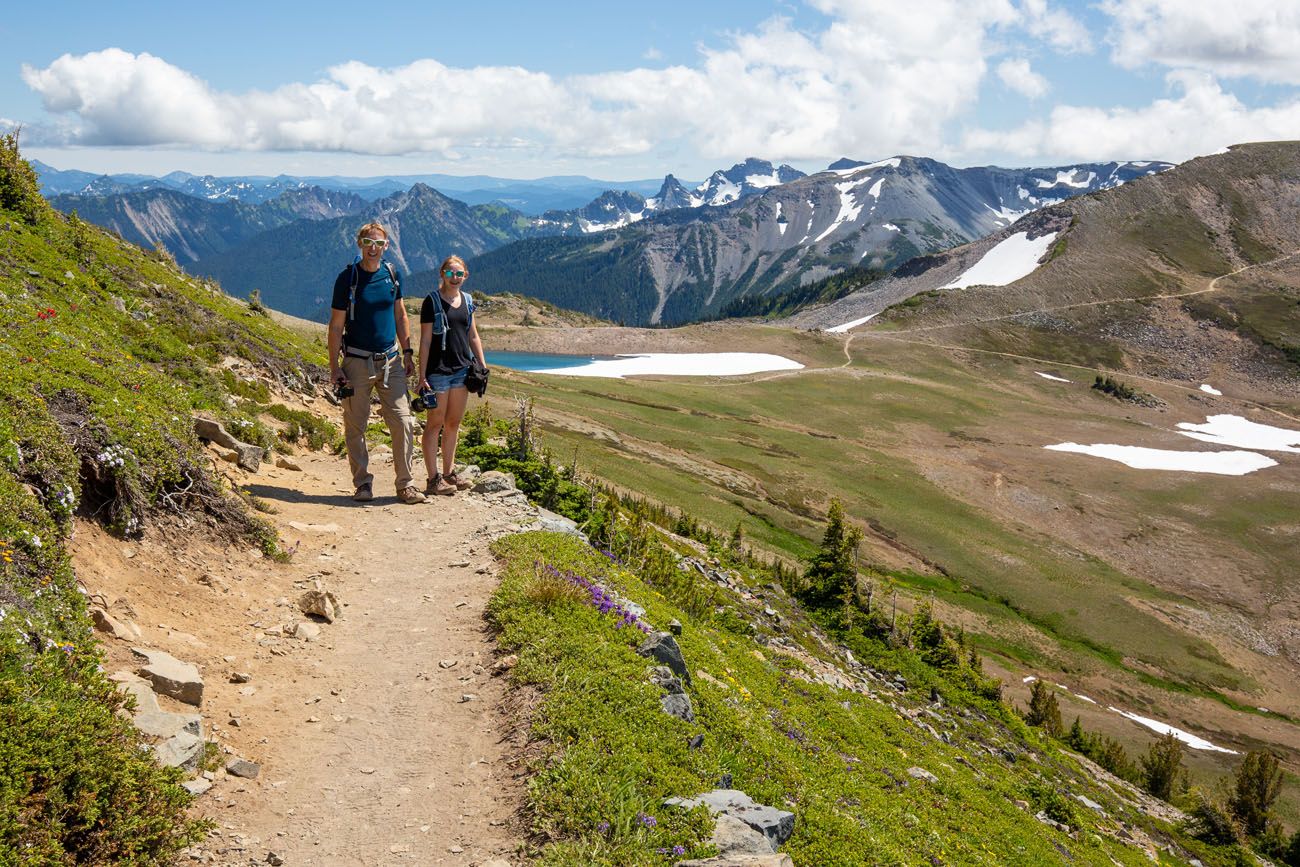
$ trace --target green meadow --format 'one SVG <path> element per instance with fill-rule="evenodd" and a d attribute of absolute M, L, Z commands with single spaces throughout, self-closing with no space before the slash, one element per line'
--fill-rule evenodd
<path fill-rule="evenodd" d="M 728 379 L 645 378 L 634 381 L 555 377 L 502 372 L 503 387 L 535 399 L 557 459 L 671 505 L 725 531 L 739 524 L 752 545 L 789 560 L 804 557 L 817 537 L 829 501 L 836 497 L 868 535 L 861 563 L 925 593 L 948 593 L 964 607 L 977 598 L 985 616 L 1017 626 L 1030 625 L 1055 648 L 1051 659 L 1063 670 L 1123 669 L 1154 683 L 1245 700 L 1255 686 L 1249 675 L 1228 662 L 1206 637 L 1175 626 L 1133 601 L 1196 606 L 1195 565 L 1189 562 L 1187 585 L 1153 580 L 1126 561 L 1086 550 L 1054 530 L 1052 510 L 1016 519 L 987 508 L 989 493 L 970 481 L 999 473 L 1077 513 L 1104 497 L 1094 519 L 1107 526 L 1167 513 L 1225 551 L 1244 550 L 1282 576 L 1297 552 L 1294 542 L 1258 529 L 1261 514 L 1282 519 L 1288 495 L 1268 489 L 1259 476 L 1223 480 L 1145 473 L 1110 462 L 1044 452 L 1040 446 L 1068 440 L 1122 442 L 1159 435 L 1177 420 L 1201 421 L 1195 406 L 1176 418 L 1158 417 L 1090 390 L 1083 370 L 1064 371 L 1075 381 L 1068 389 L 1034 376 L 1035 365 L 1000 357 L 859 337 L 851 343 L 852 365 Z M 835 357 L 838 340 L 790 333 L 786 355 Z M 1006 647 L 1008 661 L 1041 659 L 1041 646 L 1029 647 L 996 634 L 985 640 Z M 953 592 L 907 576 L 942 575 Z M 889 569 L 891 551 L 913 562 L 910 570 Z M 732 345 L 751 345 L 742 328 Z"/>

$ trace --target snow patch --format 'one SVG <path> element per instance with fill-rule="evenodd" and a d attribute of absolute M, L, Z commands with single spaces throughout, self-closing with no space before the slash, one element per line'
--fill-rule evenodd
<path fill-rule="evenodd" d="M 871 196 L 873 199 L 878 198 L 882 188 L 885 179 L 881 176 L 868 191 L 867 195 Z"/>
<path fill-rule="evenodd" d="M 1058 172 L 1055 181 L 1049 181 L 1042 179 L 1037 179 L 1037 188 L 1042 189 L 1047 189 L 1059 186 L 1067 186 L 1080 189 L 1088 187 L 1097 177 L 1096 173 L 1090 171 L 1084 181 L 1077 182 L 1073 180 L 1074 176 L 1079 170 L 1075 167 L 1065 171 Z"/>
<path fill-rule="evenodd" d="M 783 236 L 788 227 L 788 220 L 783 223 L 780 219 L 782 212 L 782 203 L 778 201 L 776 204 L 775 220 L 778 228 L 779 234 Z"/>
<path fill-rule="evenodd" d="M 749 175 L 744 178 L 744 182 L 750 186 L 760 188 L 776 186 L 782 184 L 775 170 L 769 175 Z"/>
<path fill-rule="evenodd" d="M 902 232 L 901 228 L 891 223 L 885 223 L 881 226 L 888 230 L 895 232 Z"/>
<path fill-rule="evenodd" d="M 804 365 L 778 355 L 759 353 L 733 353 L 653 353 L 641 355 L 620 355 L 610 359 L 594 359 L 585 366 L 532 371 L 536 373 L 569 376 L 613 378 L 620 378 L 635 375 L 706 376 L 729 376 L 769 371 L 802 369 Z"/>
<path fill-rule="evenodd" d="M 1197 452 L 1169 450 L 1111 444 L 1096 444 L 1086 445 L 1069 442 L 1043 447 L 1048 450 L 1087 454 L 1123 463 L 1131 468 L 1193 472 L 1238 476 L 1276 465 L 1276 461 L 1257 453 L 1245 451 Z"/>
<path fill-rule="evenodd" d="M 1068 383 L 1072 382 L 1071 380 L 1053 375 L 1048 373 L 1035 371 L 1036 375 L 1052 381 Z"/>
<path fill-rule="evenodd" d="M 857 185 L 851 182 L 847 182 L 834 185 L 840 196 L 840 211 L 834 221 L 815 239 L 814 243 L 821 241 L 842 224 L 856 220 L 863 207 L 864 203 L 854 203 L 852 196 L 852 191 Z M 882 179 L 872 189 L 878 191 Z M 875 194 L 869 192 L 869 196 Z"/>
<path fill-rule="evenodd" d="M 1173 734 L 1177 739 L 1191 748 L 1197 750 L 1219 752 L 1238 756 L 1238 751 L 1218 746 L 1204 739 L 1165 723 L 1116 708 L 1108 705 L 1109 710 L 1161 734 Z"/>
<path fill-rule="evenodd" d="M 1201 384 L 1200 391 L 1216 396 L 1222 396 L 1222 392 L 1219 390 L 1208 384 Z"/>
<path fill-rule="evenodd" d="M 1259 424 L 1237 416 L 1224 414 L 1207 417 L 1205 424 L 1178 423 L 1179 433 L 1198 440 L 1215 444 L 1262 450 L 1300 453 L 1300 431 Z"/>
<path fill-rule="evenodd" d="M 869 321 L 878 314 L 874 313 L 867 316 L 839 325 L 825 329 L 829 333 L 842 333 L 850 330 Z"/>
<path fill-rule="evenodd" d="M 978 285 L 1003 286 L 1028 276 L 1038 267 L 1038 261 L 1047 251 L 1056 237 L 1056 233 L 1047 234 L 1029 241 L 1027 232 L 1019 232 L 1008 237 L 989 250 L 977 263 L 955 280 L 940 288 L 946 289 L 961 288 Z"/>

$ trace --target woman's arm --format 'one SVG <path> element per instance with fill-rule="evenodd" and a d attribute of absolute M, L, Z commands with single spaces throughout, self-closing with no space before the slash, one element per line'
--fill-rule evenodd
<path fill-rule="evenodd" d="M 481 339 L 478 333 L 476 323 L 471 319 L 470 326 L 470 344 L 480 366 L 487 367 L 486 363 Z"/>
<path fill-rule="evenodd" d="M 423 390 L 425 382 L 425 372 L 427 368 L 427 361 L 432 341 L 432 323 L 421 322 L 419 348 L 416 367 L 420 384 L 417 390 Z"/>

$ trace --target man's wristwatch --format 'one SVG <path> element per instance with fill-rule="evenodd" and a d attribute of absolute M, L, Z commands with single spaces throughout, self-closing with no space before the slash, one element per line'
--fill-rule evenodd
<path fill-rule="evenodd" d="M 412 348 L 408 348 L 403 350 L 403 354 L 406 355 L 413 355 L 414 351 Z"/>

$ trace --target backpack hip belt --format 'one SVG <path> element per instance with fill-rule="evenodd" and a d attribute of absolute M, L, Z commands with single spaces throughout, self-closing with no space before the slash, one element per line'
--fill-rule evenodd
<path fill-rule="evenodd" d="M 378 352 L 371 352 L 344 346 L 343 351 L 345 356 L 366 359 L 368 381 L 373 382 L 381 379 L 376 370 L 376 364 L 382 364 L 382 385 L 386 390 L 388 386 L 390 363 L 401 355 L 398 345 L 394 345 L 386 350 Z"/>

